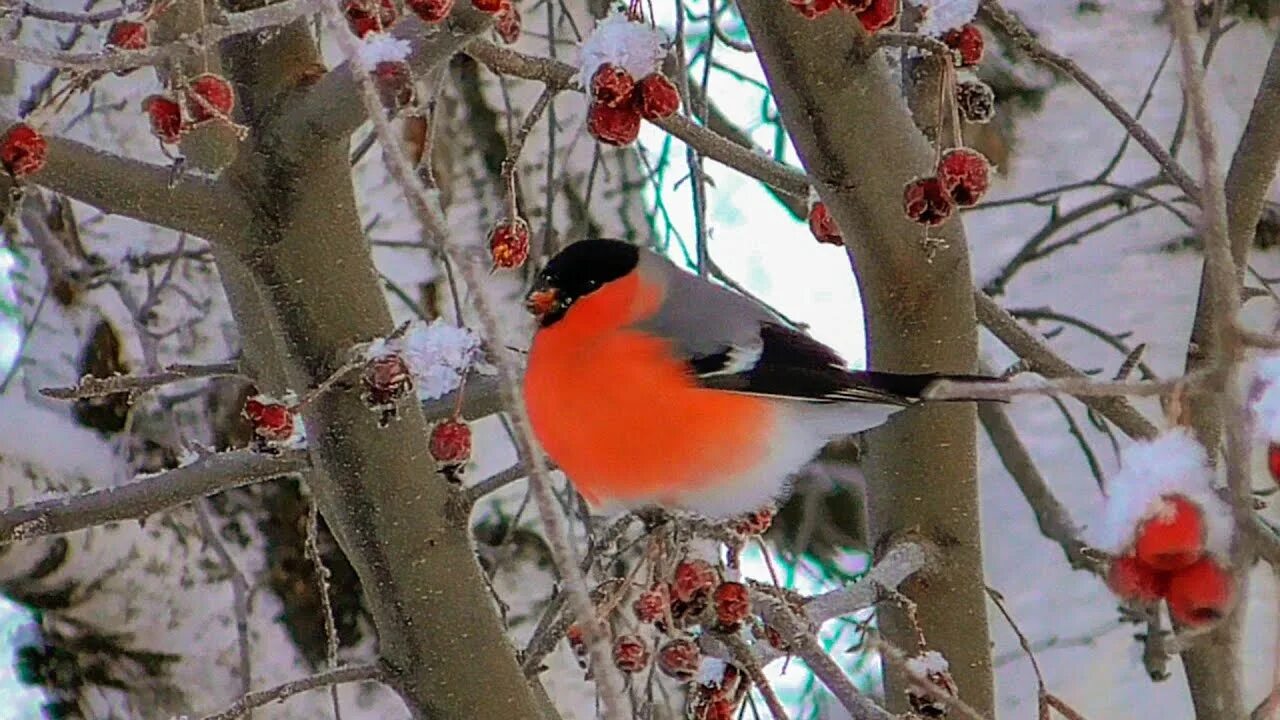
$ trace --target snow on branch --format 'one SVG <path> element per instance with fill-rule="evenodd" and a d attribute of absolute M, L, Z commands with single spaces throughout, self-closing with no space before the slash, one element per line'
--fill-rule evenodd
<path fill-rule="evenodd" d="M 65 400 L 75 400 L 109 395 L 126 392 L 137 392 L 151 389 L 162 385 L 189 379 L 236 376 L 241 374 L 237 363 L 219 363 L 208 365 L 194 365 L 176 364 L 168 366 L 161 372 L 145 375 L 118 375 L 100 378 L 86 375 L 74 387 L 41 388 L 39 392 L 49 398 Z"/>
<path fill-rule="evenodd" d="M 380 665 L 368 664 L 343 667 L 284 683 L 275 687 L 246 694 L 222 711 L 206 716 L 201 720 L 235 720 L 244 716 L 254 709 L 275 702 L 281 702 L 293 696 L 310 690 L 353 682 L 380 680 L 384 674 Z"/>
<path fill-rule="evenodd" d="M 78 495 L 56 498 L 0 511 L 0 544 L 71 532 L 107 523 L 142 518 L 202 497 L 245 485 L 307 470 L 309 463 L 304 453 L 266 454 L 242 450 L 205 456 L 192 464 L 157 474 L 140 476 L 131 483 Z"/>

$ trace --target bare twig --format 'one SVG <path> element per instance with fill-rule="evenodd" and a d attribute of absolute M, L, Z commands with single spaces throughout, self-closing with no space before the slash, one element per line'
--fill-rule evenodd
<path fill-rule="evenodd" d="M 144 375 L 118 375 L 110 377 L 100 378 L 85 375 L 74 387 L 41 388 L 39 392 L 43 395 L 54 399 L 73 400 L 105 396 L 125 392 L 139 392 L 151 389 L 161 385 L 192 379 L 234 376 L 242 376 L 242 371 L 237 362 L 203 365 L 172 364 L 166 367 L 162 372 Z"/>
<path fill-rule="evenodd" d="M 923 395 L 926 400 L 952 400 L 961 399 L 997 401 L 1028 395 L 1069 395 L 1080 398 L 1114 397 L 1121 396 L 1154 396 L 1165 395 L 1180 389 L 1195 390 L 1211 378 L 1204 372 L 1182 377 L 1164 380 L 1128 381 L 1099 381 L 1086 377 L 1069 377 L 1047 380 L 1035 380 L 996 384 L 941 380 L 930 386 Z"/>
<path fill-rule="evenodd" d="M 300 693 L 323 687 L 346 683 L 379 680 L 383 677 L 383 671 L 380 665 L 370 664 L 340 668 L 285 683 L 272 688 L 247 694 L 220 712 L 206 716 L 201 720 L 236 720 L 242 717 L 250 710 L 275 702 L 281 702 Z"/>
<path fill-rule="evenodd" d="M 231 556 L 221 536 L 215 527 L 209 501 L 205 498 L 200 498 L 193 503 L 201 530 L 208 544 L 215 552 L 231 586 L 233 597 L 233 611 L 236 625 L 239 663 L 239 673 L 241 680 L 241 694 L 246 695 L 250 693 L 252 686 L 251 652 L 249 630 L 249 584 Z"/>
<path fill-rule="evenodd" d="M 324 624 L 326 641 L 326 658 L 329 672 L 334 672 L 338 666 L 338 653 L 339 643 L 330 594 L 331 590 L 329 581 L 330 573 L 325 564 L 318 545 L 318 509 L 313 498 L 309 504 L 306 527 L 305 554 L 312 561 Z M 329 686 L 333 710 L 334 720 L 343 720 L 336 683 Z"/>
<path fill-rule="evenodd" d="M 1198 199 L 1201 191 L 1193 179 L 1150 132 L 1128 113 L 1126 109 L 1074 61 L 1047 48 L 1036 39 L 1018 19 L 1001 6 L 997 0 L 982 0 L 981 14 L 1008 34 L 1018 46 L 1034 60 L 1058 70 L 1075 81 L 1098 100 L 1119 122 L 1138 144 L 1146 150 L 1169 178 L 1190 198 Z"/>
<path fill-rule="evenodd" d="M 67 533 L 102 524 L 145 517 L 202 497 L 238 487 L 306 470 L 310 465 L 304 453 L 293 452 L 271 455 L 243 450 L 209 455 L 189 465 L 153 475 L 141 476 L 128 484 L 67 497 L 51 499 L 0 511 L 0 543 Z"/>

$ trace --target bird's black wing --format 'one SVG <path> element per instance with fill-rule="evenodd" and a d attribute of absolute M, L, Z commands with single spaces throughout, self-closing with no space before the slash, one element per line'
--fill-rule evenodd
<path fill-rule="evenodd" d="M 759 353 L 749 364 L 743 362 L 738 348 L 725 347 L 715 352 L 690 358 L 689 364 L 700 385 L 714 389 L 818 402 L 861 402 L 909 406 L 919 401 L 924 390 L 941 376 L 930 374 L 920 375 L 848 370 L 843 358 L 835 351 L 800 331 L 776 323 L 761 323 L 760 328 L 760 344 L 752 350 Z"/>

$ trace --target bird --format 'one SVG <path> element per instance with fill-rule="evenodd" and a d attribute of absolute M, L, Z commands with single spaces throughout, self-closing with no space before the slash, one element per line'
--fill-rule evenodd
<path fill-rule="evenodd" d="M 901 410 L 919 404 L 928 388 L 939 380 L 994 380 L 974 375 L 908 374 L 850 369 L 839 353 L 794 327 L 754 299 L 689 272 L 654 251 L 619 240 L 594 238 L 575 241 L 556 253 L 536 275 L 524 302 L 537 324 L 528 352 L 522 392 L 534 436 L 596 513 L 655 507 L 690 512 L 717 520 L 743 515 L 781 500 L 789 491 L 791 478 L 831 440 L 877 427 Z"/>

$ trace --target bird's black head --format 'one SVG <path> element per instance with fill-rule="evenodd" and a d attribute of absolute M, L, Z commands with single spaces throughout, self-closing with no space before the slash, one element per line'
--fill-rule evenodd
<path fill-rule="evenodd" d="M 558 321 L 576 300 L 589 294 L 609 282 L 623 277 L 635 269 L 639 260 L 639 251 L 634 245 L 621 241 L 609 239 L 586 239 L 571 244 L 553 257 L 539 274 L 526 298 L 526 308 L 537 317 L 542 327 L 547 327 Z"/>

